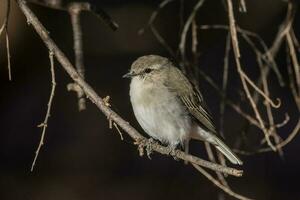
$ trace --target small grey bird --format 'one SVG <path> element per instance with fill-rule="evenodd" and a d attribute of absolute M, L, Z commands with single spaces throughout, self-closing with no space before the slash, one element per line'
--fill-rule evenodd
<path fill-rule="evenodd" d="M 178 144 L 187 145 L 190 139 L 195 139 L 208 142 L 213 145 L 222 153 L 234 164 L 242 165 L 242 161 L 237 157 L 223 141 L 216 136 L 217 132 L 213 123 L 211 116 L 206 108 L 204 100 L 201 94 L 190 82 L 181 71 L 177 68 L 166 58 L 155 55 L 147 55 L 139 58 L 133 62 L 130 72 L 122 77 L 131 77 L 130 90 L 130 98 L 134 113 L 139 123 L 146 133 L 152 137 L 168 145 L 174 150 Z"/>

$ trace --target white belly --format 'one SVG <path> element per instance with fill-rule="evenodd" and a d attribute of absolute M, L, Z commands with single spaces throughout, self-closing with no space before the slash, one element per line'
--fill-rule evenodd
<path fill-rule="evenodd" d="M 130 94 L 131 102 L 133 107 L 134 113 L 139 123 L 147 134 L 154 138 L 159 140 L 164 143 L 174 146 L 180 143 L 182 144 L 186 138 L 188 138 L 191 128 L 191 120 L 186 110 L 183 106 L 178 98 L 172 93 L 167 90 L 164 86 L 158 87 L 153 88 L 153 83 L 145 85 L 141 79 L 133 78 L 130 87 Z"/>

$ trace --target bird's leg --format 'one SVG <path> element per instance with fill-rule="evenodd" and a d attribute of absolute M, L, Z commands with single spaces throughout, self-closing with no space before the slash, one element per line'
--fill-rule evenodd
<path fill-rule="evenodd" d="M 190 139 L 186 139 L 188 140 L 185 140 L 183 148 L 184 148 L 184 152 L 187 154 L 189 154 L 189 145 Z M 188 163 L 188 161 L 184 161 L 184 164 L 187 165 Z"/>
<path fill-rule="evenodd" d="M 152 145 L 154 142 L 153 138 L 151 138 L 147 140 L 146 145 L 146 150 L 148 158 L 151 159 L 151 155 L 153 151 L 152 146 Z"/>

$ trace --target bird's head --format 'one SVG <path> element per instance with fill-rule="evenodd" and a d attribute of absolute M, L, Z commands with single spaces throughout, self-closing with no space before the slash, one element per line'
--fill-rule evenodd
<path fill-rule="evenodd" d="M 156 55 L 147 55 L 145 56 L 139 57 L 138 59 L 134 61 L 129 72 L 122 77 L 127 78 L 139 78 L 145 80 L 150 80 L 154 81 L 162 76 L 166 70 L 168 65 L 172 63 L 167 58 Z"/>

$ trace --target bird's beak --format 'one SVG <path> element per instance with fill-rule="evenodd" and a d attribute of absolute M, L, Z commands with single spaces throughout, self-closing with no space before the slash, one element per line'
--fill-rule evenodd
<path fill-rule="evenodd" d="M 132 72 L 128 72 L 130 73 L 127 73 L 121 77 L 126 78 L 131 78 L 136 75 L 138 75 Z"/>

